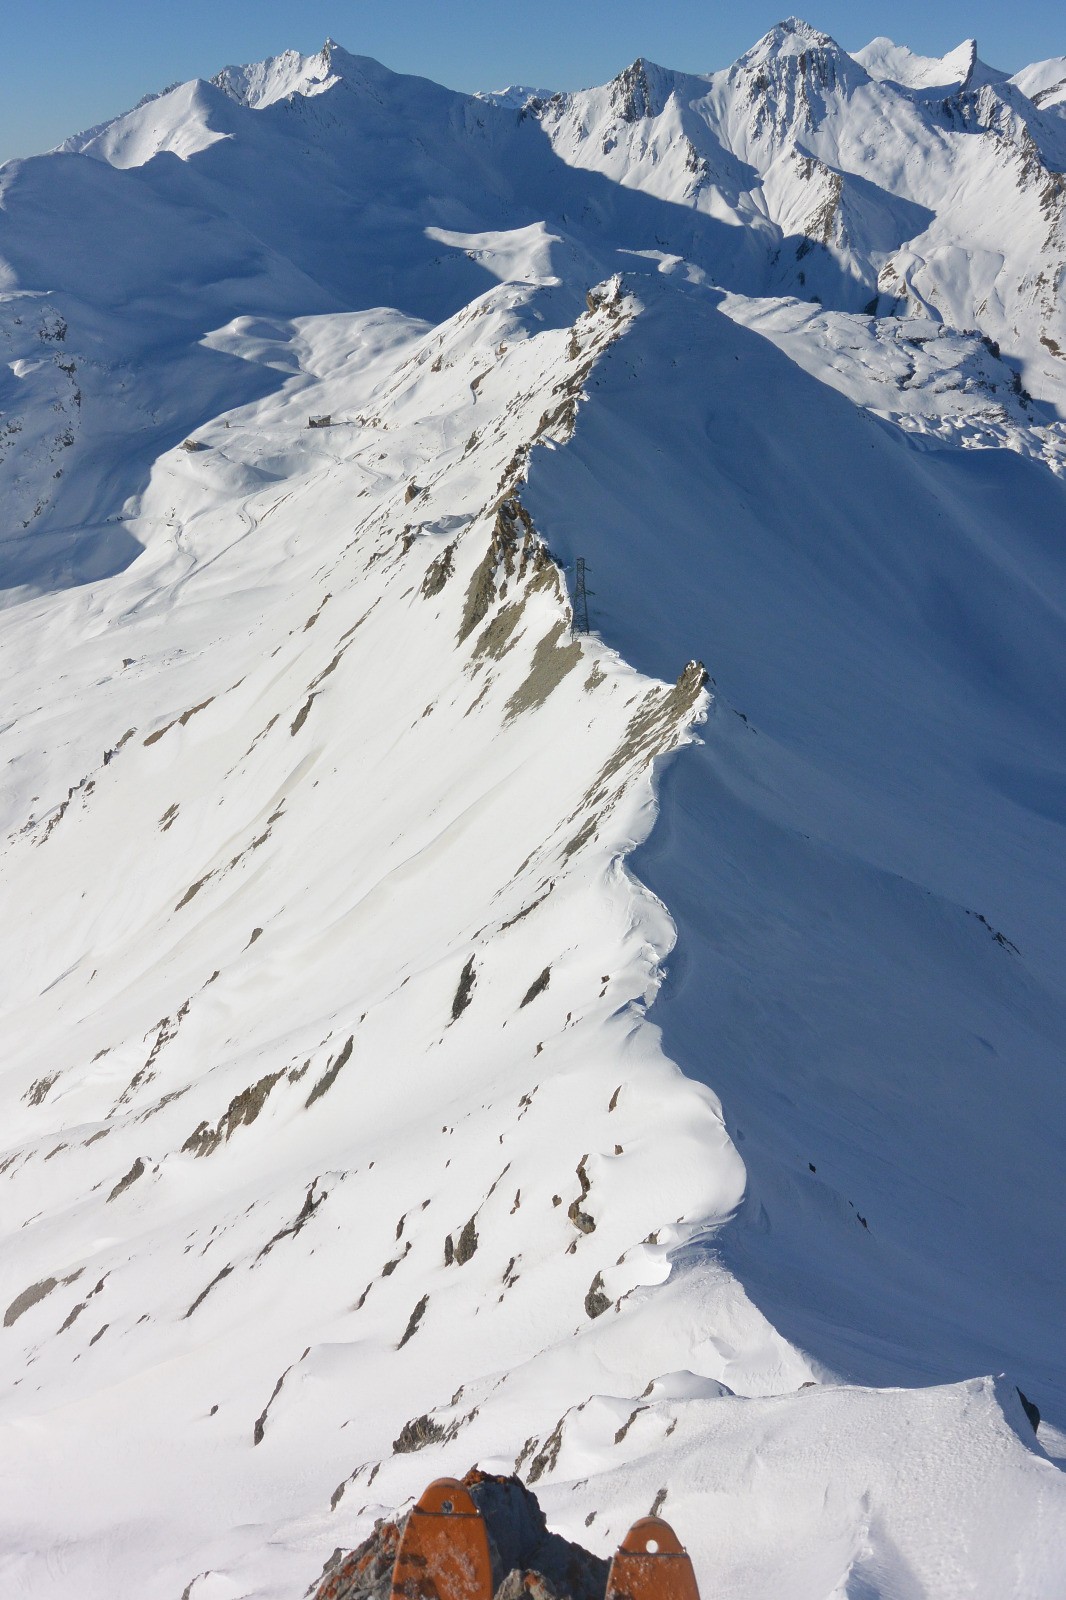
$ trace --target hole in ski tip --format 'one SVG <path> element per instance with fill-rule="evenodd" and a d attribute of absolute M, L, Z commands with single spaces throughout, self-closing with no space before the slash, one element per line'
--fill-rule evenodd
<path fill-rule="evenodd" d="M 660 1548 L 658 1539 L 650 1538 L 646 1542 L 646 1549 L 648 1553 L 658 1553 Z"/>
<path fill-rule="evenodd" d="M 449 1514 L 453 1513 L 454 1509 L 454 1505 L 453 1501 L 449 1499 L 442 1500 L 442 1509 L 444 1513 Z"/>

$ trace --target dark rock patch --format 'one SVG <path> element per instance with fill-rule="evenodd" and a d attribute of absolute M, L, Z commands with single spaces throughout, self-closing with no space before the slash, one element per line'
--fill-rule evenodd
<path fill-rule="evenodd" d="M 82 1301 L 74 1306 L 58 1330 L 61 1333 L 70 1328 L 87 1305 L 88 1301 Z"/>
<path fill-rule="evenodd" d="M 155 731 L 143 740 L 144 746 L 148 747 L 161 740 L 168 731 L 175 725 L 186 726 L 193 717 L 208 707 L 213 702 L 214 696 L 188 709 L 163 727 Z"/>
<path fill-rule="evenodd" d="M 476 980 L 474 956 L 471 956 L 462 971 L 456 993 L 452 1003 L 452 1022 L 456 1021 L 470 1004 Z"/>
<path fill-rule="evenodd" d="M 312 1089 L 305 1103 L 305 1109 L 308 1109 L 330 1089 L 341 1071 L 351 1057 L 354 1044 L 354 1034 L 348 1039 L 336 1058 L 330 1061 L 325 1072 Z"/>
<path fill-rule="evenodd" d="M 392 1447 L 394 1453 L 412 1453 L 445 1439 L 445 1428 L 426 1414 L 406 1422 Z"/>
<path fill-rule="evenodd" d="M 545 967 L 541 973 L 530 986 L 520 1004 L 519 1010 L 524 1008 L 549 988 L 551 965 Z"/>
<path fill-rule="evenodd" d="M 446 547 L 429 565 L 422 583 L 422 595 L 427 598 L 436 597 L 443 589 L 454 570 L 454 560 L 455 546 L 454 542 Z"/>
<path fill-rule="evenodd" d="M 143 1158 L 138 1157 L 129 1170 L 115 1185 L 109 1194 L 107 1203 L 112 1202 L 144 1174 L 145 1164 Z"/>
<path fill-rule="evenodd" d="M 309 1187 L 301 1210 L 293 1222 L 278 1231 L 261 1249 L 256 1259 L 261 1259 L 271 1251 L 275 1244 L 289 1237 L 296 1237 L 328 1196 L 328 1191 L 315 1192 L 319 1180 L 316 1176 Z"/>
<path fill-rule="evenodd" d="M 269 1410 L 280 1393 L 286 1378 L 292 1369 L 291 1365 L 281 1375 L 278 1379 L 267 1403 L 254 1425 L 253 1432 L 253 1447 L 261 1443 L 265 1433 L 265 1427 Z M 309 1352 L 309 1347 L 303 1351 L 304 1358 Z"/>
<path fill-rule="evenodd" d="M 422 1297 L 413 1310 L 406 1329 L 397 1348 L 401 1350 L 417 1331 L 428 1304 L 429 1297 L 428 1294 Z"/>
<path fill-rule="evenodd" d="M 51 1089 L 58 1080 L 59 1074 L 55 1073 L 36 1080 L 24 1097 L 27 1104 L 33 1106 L 41 1104 L 47 1096 Z"/>
<path fill-rule="evenodd" d="M 299 711 L 290 727 L 290 732 L 291 736 L 295 736 L 300 730 L 306 721 L 316 697 L 313 692 Z"/>
<path fill-rule="evenodd" d="M 381 1275 L 383 1278 L 391 1275 L 411 1251 L 412 1247 L 411 1241 L 409 1239 L 400 1255 L 387 1261 L 383 1267 Z"/>
<path fill-rule="evenodd" d="M 581 645 L 573 639 L 562 645 L 559 641 L 568 630 L 566 622 L 560 621 L 553 625 L 535 647 L 529 673 L 525 681 L 510 697 L 505 708 L 505 719 L 509 720 L 526 711 L 537 708 L 544 703 L 554 690 L 577 665 L 582 655 Z"/>
<path fill-rule="evenodd" d="M 213 1130 L 207 1122 L 202 1122 L 184 1142 L 182 1150 L 200 1156 L 209 1155 L 223 1142 L 228 1140 L 239 1126 L 252 1124 L 260 1113 L 271 1090 L 284 1074 L 279 1072 L 269 1075 L 241 1092 L 231 1100 L 226 1111 Z"/>
<path fill-rule="evenodd" d="M 195 897 L 215 873 L 209 872 L 189 887 L 175 907 L 175 911 L 181 910 Z"/>
<path fill-rule="evenodd" d="M 3 1321 L 5 1327 L 10 1327 L 28 1310 L 53 1291 L 60 1281 L 54 1277 L 48 1277 L 22 1291 L 10 1304 L 5 1313 Z"/>
<path fill-rule="evenodd" d="M 476 1217 L 471 1217 L 462 1230 L 456 1243 L 454 1251 L 455 1264 L 462 1265 L 472 1258 L 478 1247 L 478 1235 L 476 1229 Z"/>
<path fill-rule="evenodd" d="M 184 1315 L 185 1320 L 191 1317 L 212 1291 L 219 1283 L 232 1273 L 233 1269 L 232 1265 L 227 1265 L 218 1273 L 192 1303 Z"/>
<path fill-rule="evenodd" d="M 504 606 L 485 627 L 476 641 L 472 654 L 474 661 L 486 656 L 496 660 L 501 660 L 516 643 L 515 631 L 523 615 L 525 602 L 522 600 L 513 604 Z"/>
<path fill-rule="evenodd" d="M 591 1181 L 588 1177 L 585 1165 L 588 1155 L 582 1157 L 577 1168 L 577 1175 L 581 1188 L 580 1197 L 574 1200 L 568 1208 L 568 1218 L 580 1232 L 587 1235 L 595 1231 L 596 1223 L 592 1215 L 582 1209 L 583 1204 L 591 1188 Z"/>
<path fill-rule="evenodd" d="M 596 1319 L 610 1308 L 611 1302 L 609 1296 L 605 1293 L 602 1274 L 597 1273 L 585 1297 L 584 1304 L 585 1310 L 590 1319 Z"/>

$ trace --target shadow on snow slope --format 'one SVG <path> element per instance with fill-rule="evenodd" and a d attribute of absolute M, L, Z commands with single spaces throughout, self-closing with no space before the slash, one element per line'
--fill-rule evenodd
<path fill-rule="evenodd" d="M 679 943 L 656 1012 L 668 1054 L 719 1094 L 750 1179 L 742 1213 L 713 1243 L 776 1327 L 835 1372 L 865 1384 L 922 1383 L 1005 1369 L 1061 1423 L 1066 1413 L 1066 1371 L 1059 1334 L 1066 1311 L 1066 1251 L 1058 1201 L 1066 1014 L 1062 959 L 1064 740 L 1061 664 L 1066 655 L 1066 487 L 1041 465 L 1004 451 L 927 453 L 793 366 L 771 345 L 718 313 L 714 294 L 657 277 L 637 286 L 648 308 L 600 368 L 568 450 L 535 460 L 529 506 L 556 550 L 591 562 L 596 625 L 640 670 L 661 674 L 688 654 L 703 657 L 718 686 L 702 747 L 669 768 L 659 823 L 631 863 L 677 919 Z"/>

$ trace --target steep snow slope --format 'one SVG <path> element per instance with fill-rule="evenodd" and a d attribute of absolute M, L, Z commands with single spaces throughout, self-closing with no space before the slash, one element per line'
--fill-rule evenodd
<path fill-rule="evenodd" d="M 400 77 L 331 45 L 174 90 L 52 156 L 2 168 L 3 508 L 2 1051 L 2 1586 L 32 1596 L 296 1596 L 331 1554 L 442 1471 L 520 1466 L 562 1530 L 606 1553 L 635 1516 L 659 1504 L 693 1548 L 704 1589 L 749 1597 L 1059 1594 L 1066 1563 L 1066 1376 L 1061 1357 L 1062 895 L 1063 428 L 1053 353 L 1032 357 L 1033 318 L 999 345 L 1000 319 L 858 315 L 839 251 L 825 307 L 777 294 L 800 128 L 857 151 L 893 108 L 925 216 L 971 226 L 934 188 L 988 159 L 990 137 L 867 75 L 804 24 L 788 23 L 723 76 L 688 80 L 641 64 L 601 91 L 516 109 Z M 589 558 L 596 636 L 575 635 L 562 566 Z M 695 201 L 677 190 L 688 138 L 719 164 Z M 652 828 L 657 762 L 666 804 L 631 877 L 622 860 Z M 1050 1418 L 1034 1436 L 1014 1383 Z M 916 222 L 893 190 L 883 217 Z M 867 221 L 874 182 L 853 173 Z"/>
<path fill-rule="evenodd" d="M 335 429 L 308 433 L 302 392 L 204 429 L 199 452 L 160 458 L 138 521 L 147 551 L 120 586 L 18 609 L 4 638 L 14 726 L 9 747 L 5 903 L 22 909 L 5 969 L 5 1059 L 16 1154 L 5 1166 L 7 1354 L 26 1362 L 10 1394 L 11 1490 L 32 1531 L 41 1485 L 20 1448 L 18 1418 L 62 1417 L 43 1459 L 61 1503 L 60 1463 L 133 1386 L 144 1394 L 115 1441 L 117 1460 L 98 1443 L 102 1500 L 82 1495 L 79 1581 L 142 1583 L 145 1530 L 155 1530 L 158 1593 L 189 1582 L 191 1558 L 224 1533 L 234 1551 L 292 1500 L 287 1446 L 255 1487 L 229 1463 L 181 1508 L 169 1533 L 155 1526 L 169 1495 L 159 1440 L 201 1478 L 207 1468 L 191 1431 L 254 1448 L 274 1383 L 296 1360 L 290 1390 L 331 1373 L 319 1428 L 304 1418 L 318 1482 L 313 1505 L 352 1470 L 351 1445 L 334 1410 L 344 1394 L 364 1452 L 383 1456 L 418 1411 L 498 1368 L 551 1350 L 605 1282 L 614 1297 L 665 1271 L 665 1245 L 640 1244 L 666 1221 L 729 1212 L 740 1199 L 744 1172 L 722 1131 L 715 1100 L 684 1084 L 639 1021 L 663 921 L 610 861 L 640 823 L 644 785 L 626 797 L 655 752 L 670 749 L 701 701 L 702 674 L 649 686 L 594 643 L 569 642 L 559 577 L 509 495 L 524 449 L 564 427 L 586 365 L 621 328 L 626 306 L 613 294 L 574 329 L 525 338 L 521 295 L 492 296 L 436 335 L 389 314 L 303 325 L 291 331 L 321 398 L 349 409 Z M 768 1329 L 747 1366 L 763 1386 L 793 1388 L 808 1369 Z M 99 1550 L 118 1498 L 141 1538 Z M 249 1492 L 260 1497 L 259 1529 L 232 1543 Z M 68 642 L 49 672 L 42 630 Z M 553 1417 L 577 1378 L 548 1384 Z"/>
<path fill-rule="evenodd" d="M 664 641 L 695 637 L 718 685 L 703 749 L 670 775 L 668 814 L 638 861 L 681 925 L 678 966 L 661 1008 L 667 1051 L 722 1092 L 750 1176 L 741 1227 L 724 1237 L 772 1320 L 832 1367 L 862 1381 L 905 1381 L 918 1350 L 930 1374 L 996 1369 L 1027 1347 L 1022 1386 L 1053 1382 L 1066 1403 L 1066 1372 L 1054 1330 L 1066 1268 L 1056 1155 L 1066 1110 L 1056 1064 L 1066 1021 L 1061 966 L 1064 721 L 1057 674 L 1066 649 L 1066 485 L 1038 463 L 1005 451 L 926 453 L 790 365 L 769 344 L 723 317 L 706 291 L 672 287 L 653 298 L 629 336 L 607 359 L 573 445 L 533 478 L 532 511 L 565 555 L 580 547 L 592 562 L 606 631 L 641 668 L 662 672 Z M 1025 1172 L 1025 1257 L 1020 1260 L 1012 1194 Z M 591 530 L 579 494 L 587 482 L 599 485 L 600 525 Z M 798 1296 L 789 1274 L 801 1258 L 808 1288 Z M 887 1280 L 895 1287 L 887 1309 L 876 1291 Z"/>
<path fill-rule="evenodd" d="M 1046 409 L 1035 404 L 1021 384 L 1016 370 L 1004 361 L 995 342 L 976 332 L 960 332 L 925 317 L 858 318 L 792 299 L 756 299 L 730 295 L 722 307 L 738 321 L 768 337 L 808 373 L 842 392 L 859 406 L 909 432 L 912 442 L 935 448 L 944 442 L 970 449 L 1006 448 L 1044 461 L 1060 476 L 1066 469 L 1066 423 L 1045 421 Z"/>
<path fill-rule="evenodd" d="M 924 57 L 895 44 L 883 35 L 853 54 L 871 78 L 928 94 L 946 95 L 956 90 L 978 86 L 983 83 L 1005 81 L 1008 75 L 986 66 L 978 57 L 976 40 L 968 39 L 941 58 Z"/>
<path fill-rule="evenodd" d="M 1066 103 L 1066 57 L 1057 57 L 1025 67 L 1010 80 L 1040 108 L 1061 112 Z"/>

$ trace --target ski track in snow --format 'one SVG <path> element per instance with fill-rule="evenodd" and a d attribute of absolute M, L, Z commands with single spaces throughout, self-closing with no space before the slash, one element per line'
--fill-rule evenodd
<path fill-rule="evenodd" d="M 442 1473 L 519 1468 L 560 1531 L 605 1554 L 655 1504 L 687 1541 L 705 1594 L 793 1600 L 1060 1594 L 1066 1559 L 1061 1181 L 1063 727 L 1059 686 L 1066 619 L 1061 178 L 1066 151 L 1054 61 L 1005 80 L 965 45 L 936 63 L 880 39 L 855 58 L 793 20 L 723 73 L 697 79 L 639 62 L 601 90 L 463 97 L 327 46 L 178 87 L 40 159 L 0 168 L 0 669 L 2 680 L 0 1067 L 4 1092 L 0 1584 L 5 1594 L 199 1600 L 302 1595 L 325 1560 Z M 596 633 L 574 634 L 565 570 L 588 558 Z M 1037 1438 L 1014 1384 L 1046 1412 Z"/>

